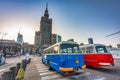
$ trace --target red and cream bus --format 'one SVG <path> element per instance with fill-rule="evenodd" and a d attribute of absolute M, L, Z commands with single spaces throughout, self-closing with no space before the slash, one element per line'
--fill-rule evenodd
<path fill-rule="evenodd" d="M 80 48 L 82 52 L 84 55 L 85 64 L 88 66 L 107 66 L 114 65 L 114 60 L 112 54 L 110 54 L 107 50 L 106 46 L 102 44 L 86 44 L 88 45 L 84 45 L 80 46 Z"/>

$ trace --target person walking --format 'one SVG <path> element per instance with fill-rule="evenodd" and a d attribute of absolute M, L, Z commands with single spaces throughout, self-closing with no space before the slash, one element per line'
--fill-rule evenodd
<path fill-rule="evenodd" d="M 25 53 L 27 63 L 31 62 L 30 61 L 30 54 L 27 50 L 26 55 Z"/>

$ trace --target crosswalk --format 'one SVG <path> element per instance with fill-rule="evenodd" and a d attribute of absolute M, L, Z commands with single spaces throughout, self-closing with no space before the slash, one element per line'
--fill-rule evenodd
<path fill-rule="evenodd" d="M 42 64 L 42 62 L 38 63 L 37 62 L 36 67 L 37 69 L 41 78 L 41 80 L 58 80 L 63 77 L 63 76 L 58 73 L 55 71 L 49 71 L 48 67 L 46 65 Z"/>

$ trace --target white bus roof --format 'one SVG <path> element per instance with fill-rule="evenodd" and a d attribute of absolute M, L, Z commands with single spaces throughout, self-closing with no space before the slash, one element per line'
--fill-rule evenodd
<path fill-rule="evenodd" d="M 60 42 L 48 47 L 49 48 L 43 49 L 45 50 L 57 45 L 64 44 L 78 44 L 76 42 L 70 41 L 62 41 L 64 42 Z"/>
<path fill-rule="evenodd" d="M 79 47 L 85 47 L 96 46 L 106 46 L 103 44 L 86 44 Z"/>

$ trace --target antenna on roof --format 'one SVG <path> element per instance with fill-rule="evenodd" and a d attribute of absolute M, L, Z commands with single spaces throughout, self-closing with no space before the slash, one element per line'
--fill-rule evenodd
<path fill-rule="evenodd" d="M 120 31 L 113 33 L 109 35 L 105 36 L 106 37 L 112 36 L 116 34 L 120 33 Z"/>

